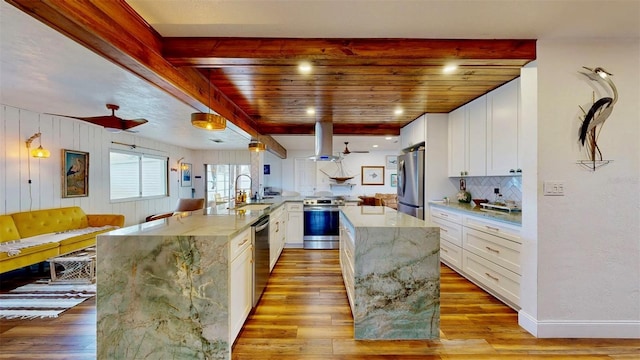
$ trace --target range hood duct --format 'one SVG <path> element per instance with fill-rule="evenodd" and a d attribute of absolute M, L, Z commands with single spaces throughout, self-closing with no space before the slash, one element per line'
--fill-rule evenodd
<path fill-rule="evenodd" d="M 334 161 L 338 160 L 338 157 L 332 154 L 333 148 L 333 126 L 332 122 L 319 121 L 315 123 L 315 156 L 311 157 L 312 160 L 321 161 Z"/>

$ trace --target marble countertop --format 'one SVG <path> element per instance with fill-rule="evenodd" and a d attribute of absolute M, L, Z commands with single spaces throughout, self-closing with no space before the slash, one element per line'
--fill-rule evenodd
<path fill-rule="evenodd" d="M 412 216 L 398 212 L 391 208 L 384 206 L 360 206 L 356 207 L 345 207 L 341 209 L 343 213 L 354 227 L 428 227 L 430 226 L 437 227 L 437 225 L 429 223 Z"/>
<path fill-rule="evenodd" d="M 304 196 L 290 197 L 275 196 L 256 201 L 250 201 L 245 204 L 267 204 L 271 205 L 263 210 L 242 210 L 242 208 L 234 208 L 234 203 L 226 203 L 208 207 L 203 210 L 176 214 L 170 217 L 153 221 L 130 226 L 108 232 L 109 236 L 155 235 L 170 236 L 221 236 L 230 239 L 249 227 L 255 222 L 287 202 L 303 202 Z M 361 207 L 342 207 L 343 211 L 350 213 L 349 218 L 361 224 L 376 224 L 376 226 L 424 226 L 424 222 L 404 214 L 398 214 L 395 210 L 384 207 L 367 207 L 366 213 Z M 344 198 L 346 202 L 360 201 L 356 197 L 351 198 Z"/>
<path fill-rule="evenodd" d="M 514 225 L 521 226 L 522 220 L 522 212 L 511 212 L 511 213 L 493 210 L 486 210 L 475 206 L 471 203 L 464 203 L 454 202 L 446 203 L 439 201 L 430 201 L 428 205 L 454 211 L 471 214 L 475 216 L 486 217 L 487 219 L 499 221 Z"/>
<path fill-rule="evenodd" d="M 226 203 L 213 206 L 197 211 L 180 213 L 170 217 L 127 227 L 109 232 L 109 236 L 153 235 L 174 236 L 194 236 L 211 235 L 227 237 L 231 238 L 249 227 L 263 216 L 268 214 L 288 201 L 301 202 L 301 197 L 279 197 L 258 200 L 246 204 L 271 204 L 268 208 L 261 210 L 243 210 L 239 208 L 234 208 L 234 203 Z"/>

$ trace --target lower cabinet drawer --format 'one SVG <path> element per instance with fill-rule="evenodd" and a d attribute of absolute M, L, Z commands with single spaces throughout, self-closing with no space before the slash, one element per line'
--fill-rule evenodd
<path fill-rule="evenodd" d="M 456 245 L 460 247 L 462 246 L 462 227 L 460 224 L 456 224 L 452 222 L 433 217 L 432 222 L 436 224 L 440 227 L 440 236 L 441 240 L 445 240 Z"/>
<path fill-rule="evenodd" d="M 230 246 L 229 255 L 229 259 L 232 260 L 242 253 L 247 247 L 251 246 L 251 229 L 247 229 L 232 239 L 229 244 Z"/>
<path fill-rule="evenodd" d="M 463 248 L 475 254 L 518 274 L 521 274 L 520 255 L 522 245 L 518 243 L 496 236 L 469 228 L 465 227 L 463 233 Z"/>
<path fill-rule="evenodd" d="M 441 239 L 440 246 L 440 255 L 441 261 L 450 266 L 454 267 L 458 269 L 462 269 L 462 248 L 445 240 Z"/>
<path fill-rule="evenodd" d="M 463 250 L 463 271 L 468 275 L 500 296 L 519 307 L 520 289 L 520 275 L 519 275 L 489 261 L 466 250 Z"/>

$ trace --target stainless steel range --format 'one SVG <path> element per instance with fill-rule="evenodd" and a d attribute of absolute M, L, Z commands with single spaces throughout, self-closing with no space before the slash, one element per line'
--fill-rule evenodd
<path fill-rule="evenodd" d="M 344 205 L 344 199 L 340 197 L 321 197 L 315 198 L 307 198 L 303 200 L 304 224 L 304 230 L 303 243 L 305 249 L 339 249 L 339 206 Z"/>

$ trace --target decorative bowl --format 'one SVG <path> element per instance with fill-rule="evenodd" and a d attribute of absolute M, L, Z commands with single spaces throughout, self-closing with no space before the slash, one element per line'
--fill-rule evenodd
<path fill-rule="evenodd" d="M 488 199 L 472 199 L 473 203 L 474 201 L 475 206 L 480 207 L 481 205 L 481 203 L 488 203 Z"/>

